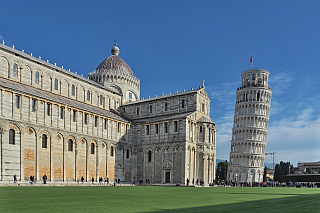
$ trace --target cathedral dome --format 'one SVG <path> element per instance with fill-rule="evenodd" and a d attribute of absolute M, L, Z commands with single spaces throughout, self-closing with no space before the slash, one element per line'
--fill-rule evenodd
<path fill-rule="evenodd" d="M 129 66 L 123 59 L 118 56 L 120 52 L 120 50 L 117 46 L 117 43 L 115 43 L 115 45 L 111 50 L 112 55 L 104 60 L 100 64 L 96 69 L 96 73 L 100 73 L 103 72 L 107 74 L 113 74 L 122 75 L 133 76 L 134 78 L 134 74 L 133 72 Z"/>

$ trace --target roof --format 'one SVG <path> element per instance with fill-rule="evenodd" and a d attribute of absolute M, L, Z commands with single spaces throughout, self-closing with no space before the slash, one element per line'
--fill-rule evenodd
<path fill-rule="evenodd" d="M 124 104 L 124 106 L 132 105 L 146 102 L 158 100 L 163 99 L 170 98 L 172 97 L 185 95 L 189 94 L 196 93 L 203 88 L 198 88 L 200 89 L 194 89 L 187 91 L 185 91 L 178 93 L 179 92 L 167 95 L 158 96 L 151 98 L 145 99 L 141 99 L 136 101 L 132 101 Z"/>
<path fill-rule="evenodd" d="M 0 44 L 0 46 L 4 51 L 11 52 L 15 54 L 20 56 L 20 57 L 31 61 L 39 64 L 52 70 L 59 72 L 76 79 L 92 85 L 96 87 L 101 88 L 105 90 L 109 91 L 113 93 L 121 95 L 117 90 L 114 90 L 108 87 L 106 87 L 100 84 L 85 77 L 81 76 L 76 73 L 71 72 L 70 70 L 68 71 L 62 68 L 55 65 L 49 63 L 49 61 L 44 61 L 33 56 L 7 46 L 3 44 Z"/>
<path fill-rule="evenodd" d="M 97 68 L 96 67 L 95 73 L 98 73 L 103 72 L 107 74 L 109 73 L 111 74 L 115 74 L 129 76 L 135 77 L 133 72 L 129 66 L 123 59 L 118 56 L 120 52 L 120 50 L 117 46 L 117 43 L 115 43 L 115 45 L 111 50 L 112 55 L 101 62 Z"/>
<path fill-rule="evenodd" d="M 116 55 L 111 55 L 113 56 L 110 56 L 100 63 L 95 72 L 97 73 L 102 72 L 113 74 L 123 75 L 127 75 L 135 77 L 133 72 L 129 66 L 123 59 Z"/>
<path fill-rule="evenodd" d="M 130 121 L 120 116 L 113 112 L 91 105 L 75 100 L 46 91 L 27 85 L 17 82 L 8 79 L 0 78 L 0 86 L 20 92 L 28 94 L 37 97 L 50 101 L 56 102 L 66 106 L 71 107 L 92 113 L 111 118 L 125 122 L 130 122 Z"/>
<path fill-rule="evenodd" d="M 210 123 L 215 125 L 215 124 L 212 120 L 211 118 L 208 118 L 204 116 L 202 117 L 197 121 L 200 123 Z"/>

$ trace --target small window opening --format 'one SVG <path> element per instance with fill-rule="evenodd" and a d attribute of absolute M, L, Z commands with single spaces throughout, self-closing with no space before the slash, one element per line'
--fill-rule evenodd
<path fill-rule="evenodd" d="M 168 124 L 166 123 L 164 123 L 164 132 L 167 133 L 168 133 Z"/>
<path fill-rule="evenodd" d="M 60 119 L 64 119 L 64 107 L 60 107 Z"/>
<path fill-rule="evenodd" d="M 72 153 L 73 149 L 73 143 L 72 139 L 69 139 L 68 142 L 68 151 L 71 151 Z"/>
<path fill-rule="evenodd" d="M 150 126 L 148 124 L 146 127 L 146 135 L 149 135 Z"/>
<path fill-rule="evenodd" d="M 9 144 L 15 144 L 15 130 L 14 129 L 10 129 L 9 132 Z"/>
<path fill-rule="evenodd" d="M 86 124 L 87 126 L 88 120 L 88 114 L 84 114 L 84 124 Z"/>
<path fill-rule="evenodd" d="M 129 156 L 130 152 L 129 154 L 129 149 L 127 149 L 126 154 L 126 158 L 129 159 Z"/>
<path fill-rule="evenodd" d="M 20 109 L 20 97 L 21 96 L 17 95 L 15 97 L 15 105 L 17 109 Z"/>
<path fill-rule="evenodd" d="M 73 122 L 76 122 L 76 112 L 78 111 L 74 110 L 73 111 Z"/>
<path fill-rule="evenodd" d="M 59 79 L 55 78 L 55 90 L 58 90 L 58 80 Z"/>
<path fill-rule="evenodd" d="M 36 100 L 34 99 L 32 99 L 32 102 L 31 111 L 34 112 L 36 111 Z"/>
<path fill-rule="evenodd" d="M 150 149 L 148 152 L 148 162 L 151 162 L 152 153 Z"/>
<path fill-rule="evenodd" d="M 18 67 L 16 63 L 13 65 L 13 77 L 18 77 Z"/>
<path fill-rule="evenodd" d="M 177 132 L 178 131 L 178 127 L 176 126 L 178 126 L 178 122 L 176 121 L 174 121 L 174 131 Z"/>
<path fill-rule="evenodd" d="M 47 136 L 48 135 L 44 134 L 42 136 L 42 148 L 47 148 Z"/>
<path fill-rule="evenodd" d="M 95 152 L 95 147 L 94 143 L 91 143 L 91 154 L 94 154 Z"/>
<path fill-rule="evenodd" d="M 99 117 L 95 116 L 95 127 L 99 126 L 98 125 L 98 118 Z"/>
<path fill-rule="evenodd" d="M 51 114 L 51 104 L 49 103 L 47 103 L 47 115 L 50 116 Z"/>
<path fill-rule="evenodd" d="M 110 156 L 113 156 L 114 154 L 114 150 L 113 146 L 111 146 L 110 151 Z"/>

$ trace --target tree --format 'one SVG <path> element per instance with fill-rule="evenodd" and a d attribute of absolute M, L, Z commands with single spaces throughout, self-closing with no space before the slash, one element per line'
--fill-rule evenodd
<path fill-rule="evenodd" d="M 277 163 L 275 167 L 274 180 L 277 181 L 281 181 L 281 166 L 278 164 Z"/>
<path fill-rule="evenodd" d="M 226 180 L 227 176 L 228 163 L 227 160 L 224 162 L 222 162 L 218 163 L 217 171 L 216 175 L 216 179 L 222 179 Z"/>
<path fill-rule="evenodd" d="M 276 164 L 274 178 L 275 181 L 281 181 L 281 177 L 282 175 L 286 175 L 289 174 L 289 168 L 290 170 L 290 174 L 293 174 L 294 170 L 293 166 L 290 162 L 286 162 L 280 161 L 280 164 Z"/>
<path fill-rule="evenodd" d="M 294 167 L 291 163 L 290 168 L 290 174 L 293 174 L 294 172 Z"/>
<path fill-rule="evenodd" d="M 267 167 L 264 168 L 263 182 L 266 182 L 267 180 Z"/>
<path fill-rule="evenodd" d="M 308 174 L 313 174 L 313 171 L 311 167 L 309 167 L 307 171 Z"/>

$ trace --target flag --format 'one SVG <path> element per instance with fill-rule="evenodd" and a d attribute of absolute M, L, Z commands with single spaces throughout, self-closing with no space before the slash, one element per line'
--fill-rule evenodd
<path fill-rule="evenodd" d="M 253 56 L 251 56 L 250 61 L 252 64 L 253 62 Z"/>

